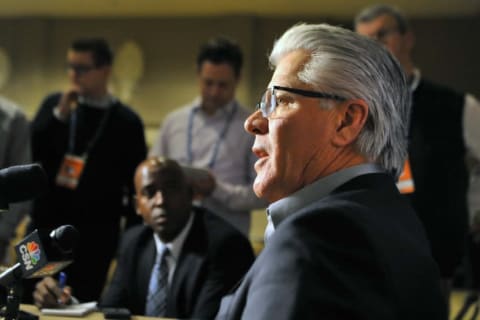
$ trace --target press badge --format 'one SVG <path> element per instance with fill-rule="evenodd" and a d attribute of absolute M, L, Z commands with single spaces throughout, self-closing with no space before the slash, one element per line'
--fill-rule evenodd
<path fill-rule="evenodd" d="M 85 166 L 86 158 L 70 154 L 66 154 L 61 165 L 58 173 L 56 179 L 56 184 L 59 186 L 71 189 L 73 190 L 76 189 Z"/>
<path fill-rule="evenodd" d="M 400 192 L 400 193 L 405 194 L 412 193 L 415 191 L 415 187 L 413 178 L 410 165 L 409 159 L 407 158 L 404 164 L 404 167 L 396 185 Z"/>

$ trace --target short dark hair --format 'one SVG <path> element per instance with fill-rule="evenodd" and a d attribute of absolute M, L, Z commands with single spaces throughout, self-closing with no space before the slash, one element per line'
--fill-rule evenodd
<path fill-rule="evenodd" d="M 237 43 L 230 39 L 225 37 L 218 37 L 209 40 L 201 46 L 197 56 L 197 69 L 198 71 L 206 60 L 215 64 L 226 63 L 232 66 L 236 77 L 238 78 L 240 74 L 243 63 L 243 55 L 241 50 Z"/>
<path fill-rule="evenodd" d="M 90 52 L 92 53 L 95 65 L 97 67 L 108 65 L 112 65 L 113 61 L 113 53 L 108 44 L 106 40 L 102 38 L 81 38 L 77 39 L 72 43 L 70 48 L 74 51 L 83 52 Z"/>
<path fill-rule="evenodd" d="M 388 15 L 394 18 L 397 24 L 398 31 L 403 34 L 407 32 L 410 28 L 408 20 L 404 14 L 400 10 L 395 7 L 388 5 L 383 4 L 379 4 L 368 7 L 364 9 L 355 17 L 354 22 L 355 26 L 361 23 L 369 22 L 383 15 Z"/>

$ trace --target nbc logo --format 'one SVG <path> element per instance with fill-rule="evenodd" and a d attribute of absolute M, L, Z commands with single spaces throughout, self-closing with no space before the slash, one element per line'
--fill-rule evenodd
<path fill-rule="evenodd" d="M 39 261 L 41 257 L 41 252 L 38 244 L 34 241 L 30 242 L 27 242 L 27 244 L 21 245 L 19 248 L 22 258 L 25 269 L 28 270 L 32 269 Z"/>

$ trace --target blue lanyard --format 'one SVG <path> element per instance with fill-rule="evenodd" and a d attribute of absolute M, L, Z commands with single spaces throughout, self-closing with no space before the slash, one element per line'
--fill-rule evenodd
<path fill-rule="evenodd" d="M 224 139 L 232 121 L 235 114 L 237 110 L 237 104 L 235 103 L 232 108 L 232 109 L 227 118 L 224 126 L 218 137 L 217 141 L 215 144 L 212 156 L 209 162 L 208 166 L 211 170 L 215 163 L 219 151 L 219 147 L 221 143 Z M 187 161 L 190 166 L 193 160 L 193 153 L 192 149 L 193 137 L 193 123 L 194 117 L 196 113 L 200 107 L 194 107 L 191 111 L 189 115 L 188 129 L 187 136 Z"/>
<path fill-rule="evenodd" d="M 77 109 L 76 109 L 71 113 L 70 120 L 70 129 L 68 149 L 68 153 L 69 153 L 73 154 L 75 145 L 76 132 L 77 118 Z"/>

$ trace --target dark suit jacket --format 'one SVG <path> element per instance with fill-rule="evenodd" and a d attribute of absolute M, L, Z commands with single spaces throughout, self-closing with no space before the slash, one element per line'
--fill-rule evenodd
<path fill-rule="evenodd" d="M 240 280 L 253 262 L 254 256 L 249 242 L 241 233 L 222 219 L 204 209 L 194 208 L 195 213 L 193 222 L 182 249 L 169 290 L 166 317 L 183 318 L 213 318 L 218 309 L 221 298 Z M 156 252 L 152 230 L 146 226 L 136 226 L 127 231 L 123 237 L 117 262 L 117 268 L 110 285 L 101 300 L 100 305 L 104 307 L 126 307 L 134 314 L 142 315 L 145 311 L 145 305 L 151 271 L 155 260 Z"/>
<path fill-rule="evenodd" d="M 383 319 L 447 319 L 445 304 L 439 288 L 439 271 L 432 258 L 423 229 L 415 214 L 398 192 L 392 179 L 386 174 L 377 173 L 360 176 L 346 183 L 330 195 L 297 212 L 293 212 L 281 222 L 239 287 L 233 295 L 224 298 L 217 319 Z"/>
<path fill-rule="evenodd" d="M 467 165 L 465 160 L 466 150 L 464 139 L 464 113 L 465 95 L 426 80 L 422 79 L 413 94 L 410 122 L 408 151 L 415 188 L 414 192 L 407 195 L 425 228 L 427 237 L 430 242 L 433 256 L 439 265 L 442 276 L 448 278 L 452 278 L 464 254 L 466 236 L 468 228 L 468 206 L 467 196 L 469 176 Z"/>

